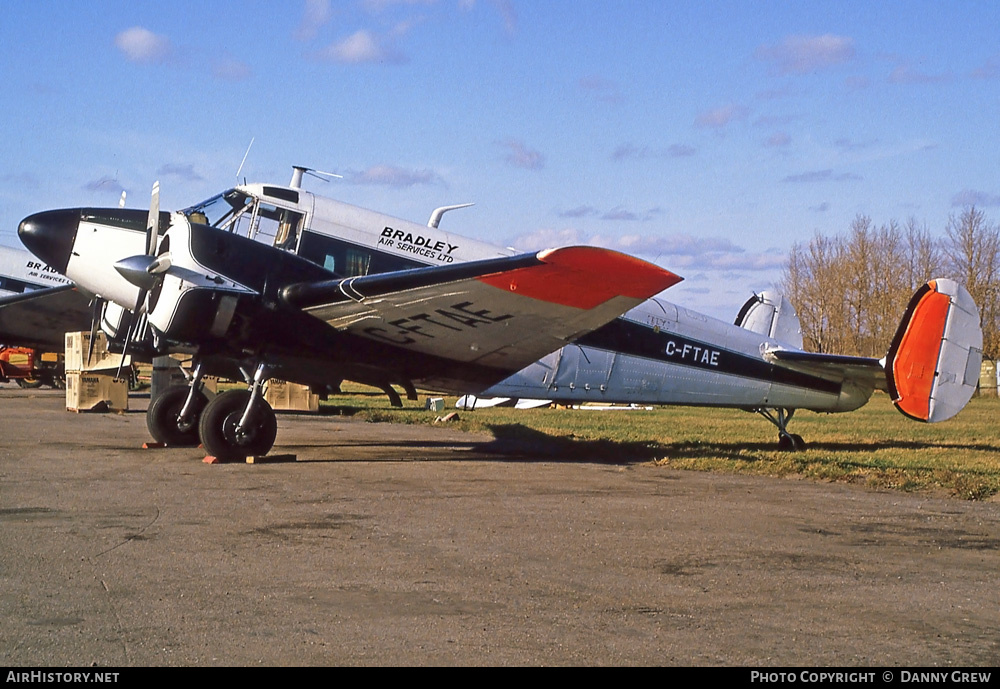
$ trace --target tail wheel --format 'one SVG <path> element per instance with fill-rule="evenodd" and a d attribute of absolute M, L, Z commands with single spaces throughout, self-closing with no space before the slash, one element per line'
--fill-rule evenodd
<path fill-rule="evenodd" d="M 806 444 L 802 436 L 795 434 L 779 434 L 779 450 L 784 451 L 802 451 L 806 449 Z"/>
<path fill-rule="evenodd" d="M 255 402 L 247 427 L 238 433 L 237 429 L 250 399 L 250 392 L 245 390 L 231 390 L 219 395 L 206 406 L 199 423 L 199 435 L 207 453 L 224 461 L 239 460 L 248 456 L 266 454 L 272 447 L 276 438 L 277 424 L 275 415 L 269 404 L 264 399 L 259 399 Z"/>
<path fill-rule="evenodd" d="M 198 424 L 200 416 L 208 403 L 204 394 L 200 392 L 196 395 L 190 420 L 183 424 L 178 419 L 186 401 L 190 387 L 181 385 L 170 387 L 155 398 L 148 408 L 146 417 L 148 430 L 155 440 L 169 446 L 197 446 L 199 442 Z"/>

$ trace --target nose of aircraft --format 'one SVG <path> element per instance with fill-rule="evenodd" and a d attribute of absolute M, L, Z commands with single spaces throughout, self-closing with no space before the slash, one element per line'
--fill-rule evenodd
<path fill-rule="evenodd" d="M 69 209 L 39 212 L 28 217 L 19 223 L 18 234 L 23 244 L 36 256 L 44 261 L 52 268 L 65 275 L 80 219 L 80 209 Z"/>

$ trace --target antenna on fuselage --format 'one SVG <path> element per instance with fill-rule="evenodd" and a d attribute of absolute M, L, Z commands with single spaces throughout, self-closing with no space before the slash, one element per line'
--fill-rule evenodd
<path fill-rule="evenodd" d="M 239 183 L 240 174 L 256 137 L 252 137 L 251 141 L 247 149 L 243 158 L 236 174 L 237 183 Z"/>
<path fill-rule="evenodd" d="M 305 174 L 318 178 L 325 182 L 329 182 L 323 177 L 343 178 L 343 175 L 318 170 L 302 166 L 293 166 L 293 172 L 289 187 L 297 189 L 301 189 L 302 179 Z"/>
<path fill-rule="evenodd" d="M 440 222 L 444 214 L 449 211 L 473 206 L 475 203 L 467 203 L 461 204 L 440 207 L 435 209 L 432 213 L 428 221 L 427 226 L 433 228 L 438 228 Z"/>

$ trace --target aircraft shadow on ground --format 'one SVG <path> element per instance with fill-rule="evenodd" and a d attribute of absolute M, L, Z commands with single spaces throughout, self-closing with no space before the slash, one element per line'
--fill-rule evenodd
<path fill-rule="evenodd" d="M 691 459 L 714 457 L 743 462 L 753 462 L 759 459 L 757 452 L 778 452 L 778 442 L 682 442 L 670 443 L 617 441 L 606 439 L 593 440 L 570 437 L 553 436 L 519 424 L 489 425 L 488 429 L 495 438 L 491 441 L 476 445 L 474 451 L 495 455 L 505 455 L 507 459 L 520 459 L 591 463 L 596 462 L 619 465 L 642 463 L 664 458 Z M 945 446 L 939 444 L 910 441 L 883 441 L 874 443 L 818 443 L 809 445 L 805 452 L 873 452 L 881 450 L 927 450 Z M 987 444 L 946 445 L 952 449 L 994 452 L 1000 448 Z"/>
<path fill-rule="evenodd" d="M 487 461 L 532 462 L 600 463 L 612 465 L 634 465 L 661 459 L 679 459 L 717 458 L 749 463 L 760 460 L 759 453 L 778 452 L 778 442 L 700 442 L 690 441 L 667 443 L 640 441 L 631 442 L 606 439 L 589 439 L 551 435 L 520 424 L 495 424 L 486 426 L 493 439 L 466 443 L 451 441 L 413 440 L 363 440 L 359 441 L 288 443 L 284 449 L 334 447 L 377 447 L 419 450 L 455 450 L 457 446 L 465 446 L 459 456 L 466 460 L 474 460 L 476 454 L 486 455 Z M 870 453 L 882 450 L 906 450 L 917 451 L 946 447 L 957 450 L 996 452 L 1000 447 L 984 443 L 956 445 L 902 440 L 869 443 L 853 442 L 820 442 L 809 444 L 805 452 Z M 443 458 L 413 456 L 402 461 L 435 461 Z M 453 453 L 448 460 L 457 458 Z"/>

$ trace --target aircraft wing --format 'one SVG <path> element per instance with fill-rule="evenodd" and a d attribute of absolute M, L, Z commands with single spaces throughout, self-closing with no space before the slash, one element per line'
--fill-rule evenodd
<path fill-rule="evenodd" d="M 498 380 L 610 321 L 650 297 L 680 281 L 680 277 L 657 266 L 617 252 L 591 247 L 571 247 L 509 257 L 287 286 L 281 293 L 282 300 L 342 331 L 408 351 L 498 370 Z"/>
<path fill-rule="evenodd" d="M 92 314 L 89 297 L 78 291 L 74 284 L 31 291 L 21 294 L 0 298 L 0 342 L 9 345 L 27 346 L 62 351 L 65 346 L 65 332 L 87 330 L 91 327 Z"/>
<path fill-rule="evenodd" d="M 875 358 L 814 353 L 797 350 L 772 349 L 765 352 L 765 358 L 775 365 L 838 382 L 851 381 L 870 384 L 874 389 L 887 390 L 885 371 L 882 362 Z"/>

